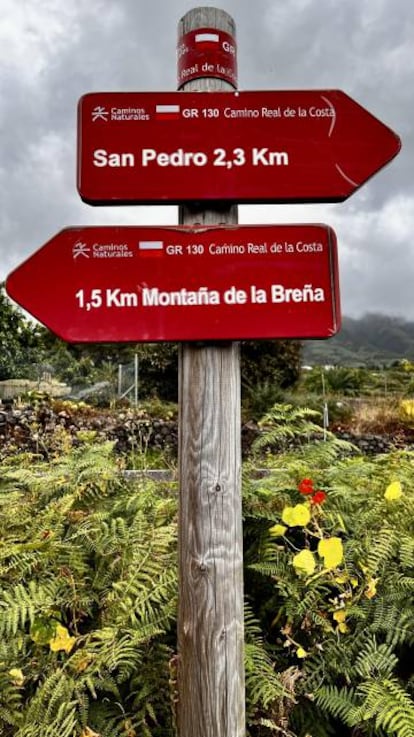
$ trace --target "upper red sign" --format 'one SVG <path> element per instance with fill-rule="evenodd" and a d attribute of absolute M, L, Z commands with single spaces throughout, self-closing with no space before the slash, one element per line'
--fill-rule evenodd
<path fill-rule="evenodd" d="M 235 226 L 221 227 L 100 227 L 70 228 L 60 232 L 14 271 L 7 279 L 6 288 L 10 297 L 67 342 L 121 342 L 218 340 L 272 338 L 326 338 L 335 334 L 340 326 L 340 316 L 335 233 L 328 227 L 321 225 Z"/>
<path fill-rule="evenodd" d="M 227 81 L 237 88 L 237 50 L 235 38 L 220 29 L 200 28 L 179 36 L 177 50 L 177 65 L 178 75 L 177 84 L 179 88 L 191 80 L 206 77 L 214 77 Z"/>
<path fill-rule="evenodd" d="M 341 91 L 322 91 L 153 93 L 90 93 L 81 98 L 79 105 L 78 160 L 78 189 L 83 200 L 92 204 L 151 203 L 177 203 L 209 200 L 254 203 L 343 201 L 399 152 L 400 140 L 390 129 Z"/>

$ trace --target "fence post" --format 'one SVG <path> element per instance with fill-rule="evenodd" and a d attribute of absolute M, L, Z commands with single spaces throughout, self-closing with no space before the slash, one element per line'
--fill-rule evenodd
<path fill-rule="evenodd" d="M 134 404 L 136 408 L 138 406 L 139 388 L 139 360 L 138 355 L 136 352 L 134 355 Z"/>

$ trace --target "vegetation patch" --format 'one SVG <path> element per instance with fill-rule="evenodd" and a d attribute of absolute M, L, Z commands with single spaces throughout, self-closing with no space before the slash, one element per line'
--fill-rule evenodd
<path fill-rule="evenodd" d="M 248 737 L 357 737 L 411 737 L 414 733 L 413 671 L 414 503 L 414 454 L 398 450 L 369 459 L 359 454 L 349 457 L 350 446 L 327 432 L 325 440 L 312 438 L 317 416 L 310 410 L 278 405 L 264 419 L 255 457 L 245 464 L 243 497 L 246 618 L 246 668 Z M 144 479 L 127 481 L 119 472 L 123 464 L 110 443 L 95 443 L 88 437 L 78 448 L 62 449 L 46 464 L 29 455 L 5 458 L 0 472 L 0 734 L 9 737 L 166 737 L 176 734 L 177 503 L 175 486 Z M 267 475 L 257 478 L 257 462 L 267 467 Z M 271 448 L 276 439 L 280 449 L 275 455 Z"/>

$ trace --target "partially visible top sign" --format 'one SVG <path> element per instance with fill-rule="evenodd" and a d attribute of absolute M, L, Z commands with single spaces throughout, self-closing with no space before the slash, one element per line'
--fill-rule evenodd
<path fill-rule="evenodd" d="M 208 200 L 247 203 L 343 201 L 399 152 L 400 142 L 396 134 L 343 92 L 333 90 L 309 91 L 126 93 L 90 93 L 81 98 L 79 105 L 78 151 L 78 189 L 83 200 L 91 204 L 154 203 L 175 204 Z"/>
<path fill-rule="evenodd" d="M 273 338 L 326 338 L 335 334 L 340 326 L 339 296 L 335 234 L 329 227 L 320 225 L 232 226 L 222 227 L 81 227 L 62 230 L 11 274 L 5 283 L 8 295 L 67 342 L 183 341 Z"/>
<path fill-rule="evenodd" d="M 220 29 L 200 28 L 184 34 L 178 38 L 177 52 L 178 60 L 177 65 L 178 75 L 177 84 L 180 89 L 186 82 L 204 77 L 213 77 L 225 80 L 237 88 L 237 50 L 235 38 Z"/>

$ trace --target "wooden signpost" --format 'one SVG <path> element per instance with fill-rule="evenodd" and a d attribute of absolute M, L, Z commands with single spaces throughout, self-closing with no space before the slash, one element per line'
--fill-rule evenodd
<path fill-rule="evenodd" d="M 181 345 L 179 361 L 179 470 L 180 492 L 179 537 L 178 693 L 178 725 L 180 737 L 242 737 L 245 733 L 244 646 L 243 605 L 243 550 L 241 492 L 241 447 L 240 352 L 239 343 L 199 346 L 189 343 Z M 179 23 L 178 48 L 186 35 L 197 29 L 218 29 L 235 38 L 234 20 L 226 13 L 214 8 L 198 8 L 188 12 Z M 180 207 L 180 223 L 187 225 L 235 224 L 239 221 L 237 207 L 225 205 L 213 209 L 190 206 Z M 225 79 L 207 77 L 194 80 L 183 86 L 184 91 L 201 90 L 224 90 L 232 87 Z"/>
<path fill-rule="evenodd" d="M 92 204 L 179 202 L 179 228 L 81 227 L 62 230 L 10 275 L 5 286 L 12 298 L 67 341 L 181 341 L 179 363 L 179 578 L 177 723 L 180 737 L 243 737 L 245 729 L 240 403 L 240 352 L 235 339 L 291 337 L 330 337 L 339 329 L 340 316 L 335 233 L 324 225 L 238 226 L 237 202 L 336 201 L 345 199 L 399 152 L 400 141 L 392 131 L 340 91 L 237 93 L 237 50 L 234 21 L 226 12 L 208 6 L 189 11 L 178 24 L 178 93 L 96 93 L 85 95 L 79 103 L 78 187 L 81 198 Z M 272 148 L 276 128 L 279 148 Z"/>

